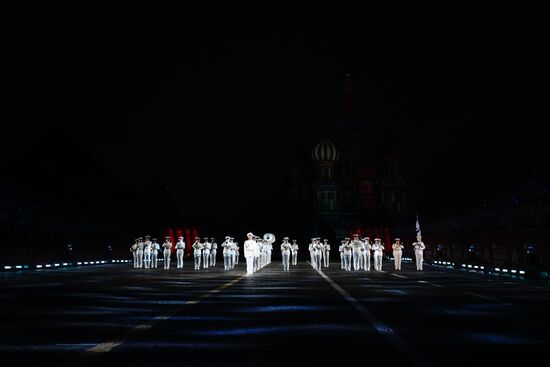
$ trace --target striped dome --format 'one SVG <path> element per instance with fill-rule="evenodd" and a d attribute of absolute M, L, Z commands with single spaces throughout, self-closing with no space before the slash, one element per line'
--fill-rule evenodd
<path fill-rule="evenodd" d="M 338 161 L 339 157 L 339 153 L 334 144 L 327 138 L 323 138 L 312 151 L 312 158 L 316 161 L 321 162 L 323 161 L 334 162 Z"/>

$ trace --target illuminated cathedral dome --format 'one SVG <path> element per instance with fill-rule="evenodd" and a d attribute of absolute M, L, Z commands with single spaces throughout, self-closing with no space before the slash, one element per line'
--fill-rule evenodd
<path fill-rule="evenodd" d="M 338 151 L 332 142 L 327 138 L 325 138 L 320 141 L 312 151 L 312 157 L 315 161 L 320 162 L 334 162 L 338 161 L 340 155 Z"/>

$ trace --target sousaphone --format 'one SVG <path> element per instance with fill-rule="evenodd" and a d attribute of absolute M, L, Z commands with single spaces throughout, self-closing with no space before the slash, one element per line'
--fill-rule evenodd
<path fill-rule="evenodd" d="M 272 243 L 274 243 L 276 239 L 274 234 L 270 233 L 266 233 L 263 235 L 263 239 L 267 242 Z"/>

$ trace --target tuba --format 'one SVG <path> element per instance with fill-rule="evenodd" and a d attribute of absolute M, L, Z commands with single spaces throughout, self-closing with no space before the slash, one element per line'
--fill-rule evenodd
<path fill-rule="evenodd" d="M 270 233 L 265 233 L 263 236 L 263 238 L 266 242 L 270 243 L 274 243 L 276 239 L 274 234 Z"/>

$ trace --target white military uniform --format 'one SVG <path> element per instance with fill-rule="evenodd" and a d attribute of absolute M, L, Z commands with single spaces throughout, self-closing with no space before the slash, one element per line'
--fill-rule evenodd
<path fill-rule="evenodd" d="M 324 245 L 320 243 L 321 242 L 317 239 L 314 244 L 314 249 L 315 263 L 315 267 L 317 270 L 321 270 L 322 266 L 322 261 Z"/>
<path fill-rule="evenodd" d="M 144 244 L 144 250 L 143 248 L 144 256 L 144 267 L 146 268 L 150 268 L 151 266 L 151 245 L 152 245 L 151 241 L 147 240 L 146 240 Z"/>
<path fill-rule="evenodd" d="M 329 267 L 330 261 L 330 249 L 331 251 L 330 245 L 327 240 L 325 242 L 323 245 L 323 255 L 324 267 Z"/>
<path fill-rule="evenodd" d="M 181 237 L 178 242 L 176 244 L 177 266 L 177 268 L 183 268 L 183 264 L 185 247 L 185 243 Z"/>
<path fill-rule="evenodd" d="M 404 247 L 399 240 L 399 242 L 395 241 L 397 242 L 392 244 L 392 245 L 394 260 L 395 270 L 401 270 L 402 254 L 402 250 Z"/>
<path fill-rule="evenodd" d="M 298 243 L 297 245 L 296 240 L 293 240 L 293 243 L 291 247 L 292 259 L 292 265 L 297 265 L 297 260 L 299 248 Z"/>
<path fill-rule="evenodd" d="M 196 240 L 192 246 L 192 247 L 194 251 L 194 270 L 200 270 L 202 252 L 203 248 L 203 244 L 199 241 L 201 240 Z"/>
<path fill-rule="evenodd" d="M 168 239 L 164 242 L 163 246 L 164 250 L 163 249 L 164 259 L 164 269 L 169 269 L 170 265 L 170 260 L 172 244 Z"/>
<path fill-rule="evenodd" d="M 308 249 L 310 253 L 311 265 L 315 268 L 316 268 L 315 261 L 316 260 L 315 257 L 314 240 L 312 238 L 312 242 L 309 244 Z"/>
<path fill-rule="evenodd" d="M 130 248 L 130 252 L 132 253 L 133 259 L 133 267 L 136 268 L 137 268 L 137 240 Z"/>
<path fill-rule="evenodd" d="M 257 259 L 258 263 L 256 264 L 256 268 L 258 269 L 262 267 L 266 264 L 266 250 L 267 252 L 266 245 L 266 241 L 258 239 L 257 240 L 257 241 L 259 245 L 259 249 L 260 255 L 258 261 Z"/>
<path fill-rule="evenodd" d="M 380 271 L 382 270 L 382 266 L 383 248 L 383 244 L 378 240 L 377 242 L 375 239 L 375 243 L 371 246 L 374 252 L 374 264 L 375 270 Z"/>
<path fill-rule="evenodd" d="M 421 241 L 418 241 L 413 244 L 415 252 L 417 270 L 422 271 L 423 269 L 423 252 L 426 247 L 425 247 L 424 243 L 420 240 Z"/>
<path fill-rule="evenodd" d="M 262 240 L 258 237 L 259 238 L 256 238 L 257 247 L 255 251 L 253 266 L 254 271 L 256 271 L 260 269 L 260 265 L 261 251 Z"/>
<path fill-rule="evenodd" d="M 289 271 L 290 259 L 290 255 L 292 246 L 288 241 L 286 238 L 281 245 L 281 250 L 283 269 L 285 271 Z"/>
<path fill-rule="evenodd" d="M 232 269 L 238 264 L 239 254 L 239 247 L 235 241 L 234 243 L 234 238 L 231 238 L 230 242 L 231 244 L 231 269 Z"/>
<path fill-rule="evenodd" d="M 247 273 L 248 275 L 253 274 L 254 270 L 254 264 L 257 253 L 259 253 L 259 247 L 257 242 L 253 239 L 249 239 L 245 241 L 244 246 L 244 255 L 246 260 L 247 266 Z"/>
<path fill-rule="evenodd" d="M 342 250 L 344 261 L 344 270 L 349 271 L 351 270 L 351 264 L 352 246 L 346 241 L 342 241 Z"/>
<path fill-rule="evenodd" d="M 372 246 L 368 238 L 367 238 L 362 242 L 364 243 L 363 262 L 363 266 L 364 270 L 369 271 L 370 271 L 371 265 L 371 254 Z"/>
<path fill-rule="evenodd" d="M 202 256 L 203 260 L 203 268 L 207 268 L 209 267 L 210 253 L 211 248 L 211 244 L 206 238 L 205 241 L 203 244 Z"/>
<path fill-rule="evenodd" d="M 158 251 L 160 250 L 160 246 L 155 240 L 152 244 L 151 251 L 151 267 L 153 268 L 157 268 L 158 264 Z"/>
<path fill-rule="evenodd" d="M 232 267 L 233 257 L 233 253 L 232 244 L 230 241 L 230 237 L 226 237 L 225 241 L 223 242 L 221 246 L 223 248 L 222 255 L 223 253 L 224 265 L 224 270 L 230 270 Z"/>
<path fill-rule="evenodd" d="M 359 270 L 362 268 L 363 254 L 362 250 L 364 247 L 364 243 L 357 238 L 354 238 L 354 239 L 351 244 L 352 245 L 353 267 L 354 270 Z"/>
<path fill-rule="evenodd" d="M 341 262 L 341 269 L 344 269 L 345 267 L 344 262 L 343 245 L 342 243 L 339 247 L 339 250 Z"/>
<path fill-rule="evenodd" d="M 216 261 L 217 249 L 218 246 L 214 239 L 212 239 L 212 244 L 210 252 L 210 264 L 211 266 L 215 266 L 216 265 Z"/>
<path fill-rule="evenodd" d="M 234 257 L 233 268 L 236 264 L 237 266 L 239 262 L 240 253 L 239 252 L 240 247 L 238 246 L 238 242 L 234 242 L 234 238 L 231 239 L 234 244 Z"/>
<path fill-rule="evenodd" d="M 268 258 L 267 261 L 268 264 L 271 263 L 271 262 L 273 247 L 272 243 L 269 243 L 267 247 L 267 254 Z"/>
<path fill-rule="evenodd" d="M 143 241 L 139 241 L 137 245 L 137 251 L 136 249 L 137 255 L 137 266 L 138 268 L 142 268 L 143 266 L 143 253 L 144 243 Z"/>

